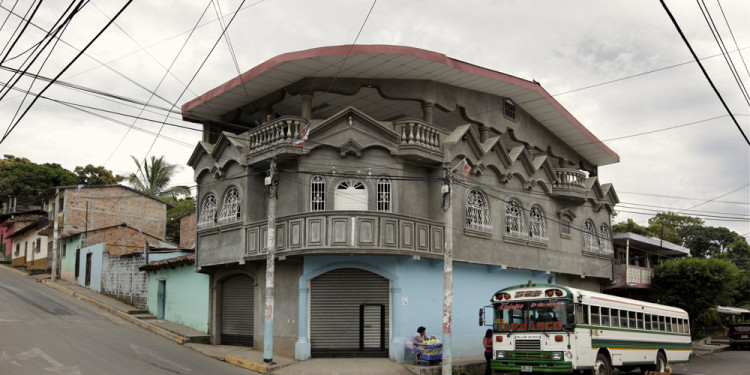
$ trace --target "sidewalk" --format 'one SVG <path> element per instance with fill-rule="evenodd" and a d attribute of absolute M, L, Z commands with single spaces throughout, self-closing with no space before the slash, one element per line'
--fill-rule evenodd
<path fill-rule="evenodd" d="M 712 339 L 714 340 L 709 341 L 706 339 L 700 339 L 702 340 L 692 341 L 693 357 L 698 357 L 702 356 L 716 353 L 724 351 L 729 350 L 729 344 L 728 340 Z"/>
<path fill-rule="evenodd" d="M 210 345 L 209 334 L 165 320 L 157 319 L 149 313 L 115 299 L 74 283 L 63 280 L 52 282 L 49 274 L 30 275 L 23 270 L 0 263 L 0 267 L 21 275 L 33 278 L 47 286 L 87 302 L 134 324 L 208 356 L 260 373 L 272 373 L 282 375 L 292 375 L 301 374 L 310 375 L 359 374 L 382 375 L 426 375 L 441 374 L 441 365 L 423 366 L 412 364 L 400 364 L 387 358 L 317 358 L 301 361 L 290 358 L 275 356 L 271 364 L 263 362 L 263 351 L 240 346 Z M 484 356 L 454 359 L 453 364 L 454 369 L 463 368 L 479 373 L 484 369 Z"/>

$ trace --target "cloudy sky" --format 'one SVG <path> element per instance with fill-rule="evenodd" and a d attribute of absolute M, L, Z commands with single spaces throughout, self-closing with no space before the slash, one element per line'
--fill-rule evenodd
<path fill-rule="evenodd" d="M 102 165 L 122 175 L 135 170 L 130 156 L 165 155 L 168 161 L 184 166 L 200 136 L 197 125 L 180 121 L 179 108 L 186 102 L 270 58 L 283 53 L 324 46 L 353 44 L 393 44 L 427 49 L 464 61 L 525 79 L 537 81 L 590 130 L 622 157 L 620 163 L 599 168 L 600 181 L 613 183 L 622 203 L 616 221 L 632 218 L 642 224 L 657 211 L 668 210 L 704 217 L 708 225 L 727 227 L 741 234 L 750 234 L 750 148 L 707 81 L 660 3 L 654 0 L 586 1 L 502 1 L 384 0 L 314 1 L 310 0 L 220 1 L 134 1 L 58 80 L 70 85 L 52 85 L 18 122 L 33 98 L 22 93 L 26 89 L 38 94 L 48 83 L 23 77 L 0 101 L 0 128 L 11 131 L 0 145 L 0 153 L 26 157 L 37 163 L 56 162 L 69 169 L 88 164 Z M 665 1 L 742 129 L 750 137 L 750 107 L 696 1 Z M 68 2 L 44 2 L 20 38 L 20 17 L 33 12 L 34 0 L 0 1 L 2 68 L 23 69 L 36 54 L 33 48 L 61 15 Z M 62 31 L 62 41 L 50 43 L 28 70 L 51 79 L 59 74 L 123 6 L 126 0 L 91 0 Z M 750 83 L 750 2 L 743 0 L 703 0 L 743 83 Z M 175 182 L 194 186 L 191 169 L 185 165 Z M 13 74 L 8 69 L 0 70 L 0 82 L 12 82 Z M 216 43 L 226 23 L 228 39 Z"/>

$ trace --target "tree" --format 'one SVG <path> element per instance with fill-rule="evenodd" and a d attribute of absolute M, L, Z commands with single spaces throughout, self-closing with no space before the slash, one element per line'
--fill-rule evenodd
<path fill-rule="evenodd" d="M 613 232 L 621 233 L 625 233 L 629 232 L 648 237 L 652 237 L 654 235 L 650 231 L 648 227 L 643 226 L 639 225 L 632 220 L 634 219 L 627 219 L 627 221 L 618 223 L 613 225 L 612 228 Z"/>
<path fill-rule="evenodd" d="M 0 162 L 0 199 L 3 199 L 10 195 L 18 197 L 29 197 L 34 196 L 46 189 L 57 186 L 69 186 L 78 184 L 78 179 L 76 175 L 58 164 L 54 163 L 38 164 L 32 162 L 28 159 L 11 155 L 4 155 L 4 157 Z"/>
<path fill-rule="evenodd" d="M 685 227 L 681 232 L 684 246 L 690 249 L 692 257 L 713 257 L 722 255 L 734 241 L 738 234 L 724 227 L 710 227 L 699 225 Z"/>
<path fill-rule="evenodd" d="M 700 322 L 709 314 L 711 309 L 719 305 L 729 305 L 733 303 L 741 273 L 735 264 L 727 260 L 711 258 L 687 258 L 668 261 L 655 267 L 651 287 L 650 297 L 654 302 L 679 307 L 690 313 L 691 327 L 695 333 L 695 323 Z"/>
<path fill-rule="evenodd" d="M 96 167 L 91 164 L 89 164 L 84 167 L 78 166 L 73 170 L 78 176 L 78 183 L 85 185 L 112 185 L 117 184 L 125 179 L 125 177 L 118 175 L 113 175 L 113 172 L 101 166 Z"/>
<path fill-rule="evenodd" d="M 164 156 L 156 157 L 151 155 L 150 162 L 144 159 L 142 163 L 135 157 L 131 156 L 138 169 L 135 173 L 131 173 L 128 177 L 128 183 L 136 190 L 147 195 L 157 198 L 162 198 L 169 197 L 176 198 L 182 195 L 189 195 L 189 189 L 185 186 L 177 186 L 169 187 L 170 182 L 173 177 L 178 171 L 178 166 L 165 161 Z"/>
<path fill-rule="evenodd" d="M 656 214 L 653 218 L 649 219 L 649 231 L 656 237 L 678 245 L 683 245 L 684 232 L 694 226 L 701 226 L 705 223 L 701 219 L 688 216 L 684 216 L 671 212 L 661 212 Z"/>
<path fill-rule="evenodd" d="M 167 210 L 166 238 L 172 242 L 179 243 L 180 237 L 180 222 L 177 218 L 196 211 L 196 207 L 195 200 L 190 196 L 178 200 L 170 197 L 162 199 L 171 205 Z"/>

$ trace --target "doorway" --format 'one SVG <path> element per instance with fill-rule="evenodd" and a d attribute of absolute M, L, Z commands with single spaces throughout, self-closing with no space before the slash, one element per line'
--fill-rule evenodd
<path fill-rule="evenodd" d="M 157 301 L 157 319 L 165 319 L 166 299 L 166 280 L 158 280 Z"/>

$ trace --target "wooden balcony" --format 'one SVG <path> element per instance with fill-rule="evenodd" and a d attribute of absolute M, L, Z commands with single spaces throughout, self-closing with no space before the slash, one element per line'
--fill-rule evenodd
<path fill-rule="evenodd" d="M 277 218 L 276 225 L 276 252 L 277 256 L 323 254 L 373 254 L 438 255 L 443 253 L 444 231 L 443 223 L 384 212 L 354 211 L 325 211 L 300 214 Z M 265 258 L 267 251 L 268 228 L 265 221 L 250 224 L 246 229 L 246 260 Z"/>
<path fill-rule="evenodd" d="M 649 268 L 623 264 L 619 264 L 615 266 L 614 283 L 606 286 L 605 289 L 646 289 L 650 288 L 653 275 L 653 269 Z"/>

